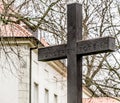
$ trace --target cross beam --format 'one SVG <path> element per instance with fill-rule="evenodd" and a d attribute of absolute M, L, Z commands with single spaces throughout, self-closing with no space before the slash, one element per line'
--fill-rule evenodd
<path fill-rule="evenodd" d="M 88 40 L 82 40 L 78 42 L 76 42 L 77 44 L 77 50 L 76 54 L 79 55 L 83 55 L 83 56 L 85 55 L 94 54 L 107 52 L 110 51 L 108 52 L 114 51 L 114 45 L 115 39 L 112 37 L 102 37 L 104 38 L 100 38 Z M 70 51 L 69 47 L 68 49 L 66 44 L 65 44 L 62 45 L 52 46 L 45 48 L 47 47 L 43 48 L 40 48 L 38 52 L 39 52 L 38 58 L 40 59 L 38 60 L 45 61 L 54 60 L 58 59 L 62 59 L 67 58 L 67 53 L 72 52 L 72 48 Z"/>
<path fill-rule="evenodd" d="M 82 40 L 82 5 L 80 4 L 75 3 L 73 4 L 69 4 L 67 10 L 67 44 L 60 45 L 43 48 L 39 48 L 38 51 L 38 60 L 46 61 L 51 60 L 55 60 L 60 59 L 67 58 L 68 62 L 67 68 L 67 102 L 70 103 L 82 103 L 82 56 L 86 55 L 90 55 L 100 53 L 109 52 L 114 51 L 115 47 L 115 39 L 112 37 L 106 37 L 94 39 L 88 40 Z"/>

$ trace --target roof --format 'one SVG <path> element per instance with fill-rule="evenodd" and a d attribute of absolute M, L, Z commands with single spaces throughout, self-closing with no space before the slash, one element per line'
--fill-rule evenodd
<path fill-rule="evenodd" d="M 87 97 L 92 97 L 93 94 L 83 83 L 82 88 L 82 89 L 85 95 L 89 96 Z"/>
<path fill-rule="evenodd" d="M 83 99 L 83 103 L 120 103 L 120 101 L 107 97 L 98 97 L 96 98 L 89 98 Z"/>
<path fill-rule="evenodd" d="M 0 12 L 1 14 L 3 10 L 3 6 L 1 2 L 0 3 Z"/>
<path fill-rule="evenodd" d="M 46 38 L 41 38 L 40 41 L 44 47 L 46 47 L 50 46 L 49 43 L 44 39 Z"/>
<path fill-rule="evenodd" d="M 32 37 L 30 36 L 34 37 L 34 35 L 33 35 L 28 31 L 21 25 L 12 23 L 4 24 L 0 23 L 0 37 Z M 1 1 L 0 4 L 0 12 L 1 14 L 4 10 L 4 7 Z"/>
<path fill-rule="evenodd" d="M 8 25 L 3 24 L 1 25 L 0 26 L 0 37 L 29 37 L 34 36 L 24 28 L 21 26 L 17 24 L 6 24 Z"/>
<path fill-rule="evenodd" d="M 7 24 L 0 24 L 0 41 L 4 42 L 4 46 L 6 44 L 12 43 L 10 44 L 16 44 L 16 43 L 20 44 L 25 43 L 23 44 L 28 44 L 33 47 L 36 47 L 37 45 L 37 47 L 42 45 L 40 41 L 33 35 L 31 34 L 33 33 L 31 33 L 25 29 L 25 28 L 18 24 L 14 24 L 13 23 L 9 24 L 5 25 Z"/>

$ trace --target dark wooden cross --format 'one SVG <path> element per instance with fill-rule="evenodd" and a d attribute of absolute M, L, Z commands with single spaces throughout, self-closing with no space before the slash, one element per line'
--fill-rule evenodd
<path fill-rule="evenodd" d="M 115 39 L 112 37 L 106 37 L 94 39 L 88 40 L 82 40 L 82 5 L 77 3 L 72 3 L 74 4 L 69 4 L 67 10 L 67 44 L 60 45 L 47 47 L 45 48 L 39 48 L 38 53 L 38 60 L 43 61 L 47 61 L 60 59 L 67 58 L 68 62 L 67 68 L 67 103 L 82 103 L 82 56 L 87 55 L 98 54 L 96 53 L 110 52 L 114 50 L 115 48 Z"/>

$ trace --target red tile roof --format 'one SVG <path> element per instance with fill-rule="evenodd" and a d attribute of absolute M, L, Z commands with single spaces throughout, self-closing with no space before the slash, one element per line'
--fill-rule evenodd
<path fill-rule="evenodd" d="M 25 37 L 34 36 L 29 32 L 23 27 L 17 24 L 8 24 L 6 25 L 1 23 L 0 26 L 0 38 L 1 36 L 4 37 Z M 0 13 L 2 13 L 4 9 L 3 5 L 0 1 Z"/>
<path fill-rule="evenodd" d="M 24 28 L 22 26 L 15 24 L 8 24 L 6 25 L 0 25 L 0 37 L 29 37 L 34 36 Z"/>
<path fill-rule="evenodd" d="M 83 99 L 83 103 L 120 103 L 120 101 L 118 101 L 114 99 L 107 97 L 100 97 L 98 98 L 89 98 Z"/>
<path fill-rule="evenodd" d="M 44 47 L 46 47 L 50 46 L 49 43 L 44 39 L 46 38 L 41 38 L 40 41 Z"/>
<path fill-rule="evenodd" d="M 3 10 L 3 6 L 1 2 L 0 4 L 0 12 L 1 14 Z"/>

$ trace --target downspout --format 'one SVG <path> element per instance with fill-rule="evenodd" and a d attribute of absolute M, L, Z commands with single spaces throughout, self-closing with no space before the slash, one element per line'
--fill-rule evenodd
<path fill-rule="evenodd" d="M 38 48 L 38 46 L 37 46 L 33 48 L 30 48 L 30 54 L 29 58 L 30 62 L 29 69 L 29 103 L 32 103 L 32 50 L 34 50 Z"/>

